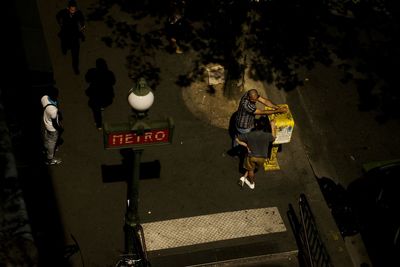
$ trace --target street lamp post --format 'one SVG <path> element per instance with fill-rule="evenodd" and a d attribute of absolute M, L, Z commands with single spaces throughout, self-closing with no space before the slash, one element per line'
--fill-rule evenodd
<path fill-rule="evenodd" d="M 138 249 L 139 244 L 136 244 L 136 238 L 132 238 L 137 234 L 137 226 L 140 222 L 138 211 L 139 185 L 141 156 L 144 149 L 138 149 L 132 148 L 133 152 L 133 168 L 131 177 L 128 179 L 127 194 L 127 209 L 125 217 L 125 244 L 128 254 L 135 253 Z M 150 129 L 150 126 L 143 121 L 146 117 L 148 112 L 154 101 L 154 95 L 150 87 L 148 87 L 144 78 L 140 78 L 134 87 L 131 88 L 128 93 L 128 102 L 131 107 L 134 114 L 134 122 L 132 128 L 133 131 L 137 131 L 138 135 L 143 135 L 145 130 Z"/>
<path fill-rule="evenodd" d="M 140 78 L 136 84 L 128 91 L 128 102 L 132 109 L 133 113 L 129 121 L 120 123 L 104 123 L 103 128 L 104 145 L 105 149 L 114 149 L 131 148 L 133 151 L 133 167 L 127 181 L 127 203 L 124 228 L 125 232 L 125 248 L 127 255 L 120 261 L 132 264 L 127 266 L 147 266 L 147 261 L 143 229 L 141 227 L 138 212 L 139 185 L 141 156 L 145 147 L 171 144 L 172 140 L 174 126 L 172 118 L 160 120 L 148 120 L 147 114 L 154 101 L 154 95 L 151 89 L 143 78 Z"/>

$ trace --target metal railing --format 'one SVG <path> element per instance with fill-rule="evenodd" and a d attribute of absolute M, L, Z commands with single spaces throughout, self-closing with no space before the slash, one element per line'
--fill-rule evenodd
<path fill-rule="evenodd" d="M 299 198 L 299 217 L 297 216 L 292 204 L 289 204 L 289 208 L 287 214 L 299 248 L 299 260 L 302 266 L 309 267 L 333 267 L 329 255 L 319 235 L 318 228 L 309 204 L 304 194 L 301 194 Z"/>

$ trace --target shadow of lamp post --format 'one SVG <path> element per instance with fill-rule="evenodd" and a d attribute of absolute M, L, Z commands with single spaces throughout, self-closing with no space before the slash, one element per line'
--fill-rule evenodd
<path fill-rule="evenodd" d="M 154 101 L 154 95 L 151 89 L 147 84 L 144 78 L 140 78 L 128 92 L 128 102 L 132 109 L 133 114 L 127 122 L 117 123 L 104 123 L 103 129 L 104 145 L 105 149 L 116 149 L 131 148 L 133 151 L 133 164 L 132 173 L 127 180 L 127 203 L 124 228 L 125 234 L 125 245 L 126 255 L 122 255 L 121 264 L 129 264 L 126 266 L 148 266 L 144 236 L 143 230 L 140 224 L 140 220 L 138 210 L 139 184 L 141 156 L 145 147 L 171 144 L 172 140 L 174 126 L 171 118 L 160 120 L 150 120 L 147 115 Z"/>

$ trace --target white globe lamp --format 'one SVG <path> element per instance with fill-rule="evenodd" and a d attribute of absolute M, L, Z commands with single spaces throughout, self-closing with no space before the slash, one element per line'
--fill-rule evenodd
<path fill-rule="evenodd" d="M 129 90 L 128 97 L 128 102 L 131 107 L 140 114 L 144 114 L 152 105 L 154 101 L 154 95 L 151 89 L 147 84 L 144 78 L 140 78 L 136 85 Z"/>

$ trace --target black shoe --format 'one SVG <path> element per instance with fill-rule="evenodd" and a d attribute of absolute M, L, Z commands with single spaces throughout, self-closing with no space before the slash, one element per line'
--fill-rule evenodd
<path fill-rule="evenodd" d="M 227 152 L 228 155 L 232 157 L 240 157 L 244 155 L 245 154 L 241 146 L 239 145 L 237 146 L 236 146 L 232 148 L 228 151 Z"/>
<path fill-rule="evenodd" d="M 228 149 L 227 154 L 232 157 L 238 156 L 237 155 L 237 150 L 236 152 L 235 148 L 233 148 L 229 150 Z"/>

